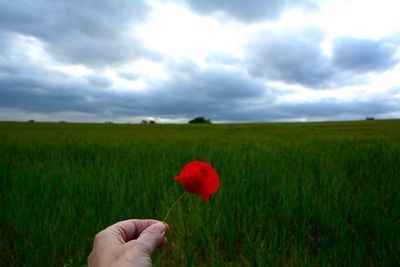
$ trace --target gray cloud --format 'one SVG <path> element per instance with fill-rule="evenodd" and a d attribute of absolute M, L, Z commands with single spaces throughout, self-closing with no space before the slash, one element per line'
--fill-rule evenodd
<path fill-rule="evenodd" d="M 374 116 L 378 117 L 383 114 L 397 111 L 399 103 L 393 96 L 399 93 L 397 89 L 366 100 L 359 100 L 340 102 L 334 99 L 326 99 L 313 103 L 284 103 L 275 101 L 280 97 L 277 92 L 250 78 L 243 74 L 223 69 L 211 69 L 203 71 L 195 68 L 191 73 L 183 73 L 163 83 L 155 83 L 147 90 L 136 92 L 120 92 L 108 90 L 101 90 L 84 80 L 76 81 L 67 76 L 54 72 L 48 72 L 44 70 L 29 70 L 30 75 L 26 75 L 28 68 L 22 69 L 18 67 L 11 72 L 0 72 L 0 107 L 36 114 L 46 114 L 50 120 L 54 114 L 80 112 L 80 116 L 87 113 L 87 117 L 95 117 L 109 120 L 132 117 L 149 116 L 164 118 L 192 118 L 196 116 L 205 116 L 217 121 L 271 121 L 301 118 L 315 119 L 328 118 L 363 118 L 367 116 Z M 177 68 L 176 72 L 182 71 Z"/>
<path fill-rule="evenodd" d="M 277 32 L 266 31 L 252 39 L 249 43 L 246 49 L 246 62 L 249 72 L 256 77 L 261 77 L 268 80 L 280 81 L 291 84 L 300 84 L 307 87 L 317 89 L 327 89 L 336 88 L 340 86 L 366 82 L 364 74 L 371 71 L 384 71 L 396 65 L 400 61 L 396 57 L 396 49 L 398 49 L 398 44 L 391 39 L 377 41 L 366 39 L 360 39 L 345 37 L 338 38 L 333 41 L 332 58 L 325 55 L 320 46 L 324 36 L 322 32 L 314 28 L 305 28 L 294 30 Z"/>
<path fill-rule="evenodd" d="M 103 76 L 94 74 L 92 75 L 87 76 L 87 81 L 88 79 L 89 83 L 95 87 L 99 87 L 101 88 L 108 87 L 112 85 L 112 81 L 109 79 Z"/>
<path fill-rule="evenodd" d="M 283 92 L 266 86 L 261 81 L 241 72 L 218 67 L 202 70 L 193 61 L 166 61 L 166 67 L 169 71 L 170 79 L 166 81 L 153 80 L 146 90 L 129 92 L 112 90 L 106 86 L 111 86 L 109 81 L 102 76 L 95 74 L 79 79 L 47 68 L 39 63 L 15 60 L 11 61 L 4 56 L 0 56 L 0 106 L 2 110 L 6 109 L 19 110 L 23 113 L 47 115 L 50 120 L 54 114 L 85 114 L 89 117 L 110 120 L 121 118 L 153 116 L 163 118 L 191 118 L 197 116 L 205 116 L 218 121 L 272 121 L 299 118 L 307 118 L 311 119 L 347 117 L 358 118 L 363 118 L 367 116 L 376 116 L 390 112 L 396 112 L 399 104 L 394 95 L 398 94 L 398 88 L 384 94 L 379 97 L 372 97 L 368 100 L 340 102 L 334 99 L 325 99 L 315 103 L 283 103 L 278 101 Z"/>
<path fill-rule="evenodd" d="M 152 93 L 157 98 L 150 98 L 154 102 L 152 105 L 157 113 L 167 112 L 171 115 L 188 115 L 192 116 L 201 115 L 222 120 L 228 113 L 240 111 L 247 103 L 260 97 L 269 97 L 267 88 L 262 84 L 242 74 L 236 72 L 220 69 L 211 69 L 203 71 L 198 70 L 191 74 L 186 73 L 176 76 L 177 78 L 163 84 Z"/>
<path fill-rule="evenodd" d="M 394 66 L 397 62 L 394 57 L 397 48 L 383 41 L 377 41 L 365 39 L 359 39 L 347 37 L 335 39 L 333 46 L 333 62 L 335 66 L 342 69 L 357 72 L 382 71 Z"/>
<path fill-rule="evenodd" d="M 62 1 L 40 0 L 34 1 L 17 0 L 13 1 L 0 1 L 0 31 L 22 34 L 35 37 L 42 41 L 53 57 L 68 62 L 92 65 L 112 65 L 127 61 L 147 53 L 138 39 L 129 31 L 130 27 L 144 18 L 148 9 L 146 5 L 140 0 L 136 1 L 123 0 L 117 1 Z"/>
<path fill-rule="evenodd" d="M 288 117 L 294 117 L 294 116 L 310 118 L 321 118 L 353 116 L 362 119 L 368 116 L 375 116 L 397 110 L 397 105 L 392 101 L 387 101 L 388 99 L 380 101 L 372 100 L 359 101 L 357 100 L 354 101 L 340 102 L 334 99 L 329 100 L 323 100 L 319 102 L 313 103 L 281 104 L 277 107 L 281 113 L 286 113 Z"/>
<path fill-rule="evenodd" d="M 42 113 L 49 113 L 68 110 L 72 110 L 86 112 L 93 112 L 97 110 L 95 106 L 86 105 L 87 96 L 88 97 L 84 83 L 70 79 L 64 75 L 56 72 L 46 70 L 39 67 L 31 66 L 18 66 L 20 65 L 9 66 L 8 71 L 4 71 L 0 64 L 0 75 L 3 77 L 0 80 L 0 106 L 2 107 L 26 110 Z"/>
<path fill-rule="evenodd" d="M 311 118 L 330 118 L 351 116 L 366 117 L 398 111 L 399 101 L 393 96 L 398 95 L 398 89 L 368 100 L 339 102 L 334 99 L 325 99 L 317 103 L 300 103 L 291 104 L 278 102 L 279 97 L 286 92 L 265 86 L 264 81 L 277 81 L 290 84 L 299 84 L 316 89 L 333 88 L 350 82 L 370 71 L 384 71 L 397 63 L 395 57 L 398 42 L 383 40 L 378 41 L 343 38 L 335 40 L 333 47 L 333 58 L 326 57 L 319 46 L 324 37 L 324 33 L 312 28 L 282 32 L 266 31 L 251 40 L 246 49 L 246 58 L 242 61 L 227 54 L 210 54 L 205 59 L 210 67 L 201 70 L 192 60 L 182 61 L 164 57 L 163 62 L 170 78 L 162 81 L 143 78 L 150 85 L 142 91 L 117 91 L 111 81 L 96 72 L 96 68 L 116 65 L 141 57 L 155 56 L 152 52 L 146 51 L 143 44 L 129 31 L 131 26 L 141 22 L 148 10 L 146 5 L 141 1 L 88 2 L 39 0 L 35 1 L 0 1 L 0 83 L 0 108 L 47 116 L 51 119 L 53 113 L 83 114 L 106 119 L 148 116 L 167 118 L 190 118 L 196 116 L 205 116 L 214 120 L 231 121 L 269 121 L 302 117 Z M 213 14 L 218 12 L 245 22 L 250 22 L 276 18 L 284 8 L 283 2 L 271 1 L 221 1 L 190 1 L 191 7 L 201 13 Z M 94 74 L 78 78 L 55 70 L 49 65 L 58 60 L 88 65 L 94 69 Z M 36 37 L 53 59 L 31 58 L 29 40 L 21 40 L 19 34 Z M 118 76 L 128 80 L 142 79 L 137 73 L 119 72 Z M 287 2 L 285 6 L 303 5 L 310 2 Z M 227 69 L 226 65 L 234 66 L 235 70 Z"/>
<path fill-rule="evenodd" d="M 250 117 L 245 110 L 247 105 L 257 99 L 267 97 L 272 100 L 273 98 L 264 85 L 243 74 L 223 69 L 215 69 L 201 70 L 194 64 L 190 62 L 179 64 L 171 65 L 171 71 L 175 74 L 169 81 L 151 84 L 147 90 L 136 92 L 102 90 L 101 86 L 108 86 L 108 81 L 99 76 L 93 75 L 81 80 L 76 80 L 64 74 L 44 69 L 36 65 L 24 66 L 19 65 L 9 66 L 6 70 L 1 63 L 0 66 L 0 107 L 4 108 L 17 109 L 34 113 L 53 114 L 63 112 L 80 112 L 105 117 L 150 116 L 170 118 L 175 117 L 191 117 L 199 115 L 221 120 L 236 117 Z M 188 70 L 185 67 L 192 66 Z"/>
<path fill-rule="evenodd" d="M 247 23 L 252 22 L 256 22 L 264 20 L 270 20 L 278 18 L 285 8 L 297 7 L 301 7 L 305 9 L 315 9 L 316 5 L 313 1 L 305 0 L 254 0 L 250 1 L 246 0 L 237 0 L 233 1 L 229 0 L 204 0 L 200 1 L 196 0 L 186 0 L 190 7 L 201 14 L 207 14 L 226 15 Z"/>
<path fill-rule="evenodd" d="M 140 78 L 140 75 L 135 73 L 125 72 L 120 72 L 119 71 L 118 76 L 126 80 L 130 80 L 131 81 L 136 80 Z"/>
<path fill-rule="evenodd" d="M 334 75 L 334 71 L 328 57 L 324 55 L 319 45 L 323 36 L 321 32 L 315 29 L 307 29 L 299 31 L 291 31 L 278 33 L 267 31 L 254 38 L 247 48 L 247 63 L 250 73 L 258 77 L 262 77 L 269 80 L 276 80 L 283 81 L 287 83 L 296 83 L 315 88 L 330 87 L 330 83 Z"/>

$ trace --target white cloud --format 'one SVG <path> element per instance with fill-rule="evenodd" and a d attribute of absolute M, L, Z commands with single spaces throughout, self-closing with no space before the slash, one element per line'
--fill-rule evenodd
<path fill-rule="evenodd" d="M 150 15 L 147 21 L 141 28 L 139 33 L 146 46 L 168 56 L 176 58 L 188 58 L 194 61 L 202 67 L 206 63 L 204 59 L 208 53 L 228 53 L 232 56 L 241 57 L 242 53 L 241 46 L 245 42 L 247 34 L 243 25 L 233 22 L 224 24 L 213 18 L 199 16 L 180 6 L 169 3 L 155 5 L 153 11 Z"/>
<path fill-rule="evenodd" d="M 314 15 L 314 23 L 318 23 L 332 38 L 339 36 L 350 36 L 356 38 L 365 38 L 377 40 L 383 37 L 391 35 L 399 31 L 400 23 L 400 17 L 398 11 L 400 8 L 400 2 L 397 0 L 382 0 L 378 1 L 360 0 L 355 0 L 351 1 L 345 0 L 331 0 L 320 6 L 320 11 Z"/>

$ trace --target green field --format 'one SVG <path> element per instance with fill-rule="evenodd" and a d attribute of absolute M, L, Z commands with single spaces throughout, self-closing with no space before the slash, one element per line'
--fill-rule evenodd
<path fill-rule="evenodd" d="M 173 210 L 168 219 L 169 228 L 167 248 L 153 253 L 154 266 L 400 266 L 400 120 L 355 122 L 217 125 L 140 125 L 0 122 L 0 266 L 85 266 L 95 233 L 117 221 L 130 218 L 153 218 L 162 220 L 169 208 L 184 190 L 173 178 L 186 163 L 196 159 L 210 162 L 219 174 L 221 182 L 220 190 L 206 204 L 199 196 L 189 195 Z"/>

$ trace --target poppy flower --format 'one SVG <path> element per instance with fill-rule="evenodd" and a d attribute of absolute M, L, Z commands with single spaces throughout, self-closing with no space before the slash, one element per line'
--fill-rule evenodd
<path fill-rule="evenodd" d="M 185 165 L 178 176 L 175 177 L 175 180 L 177 180 L 182 184 L 186 191 L 190 193 L 198 195 L 206 201 L 208 201 L 210 195 L 218 191 L 220 184 L 219 178 L 217 173 L 212 167 L 209 163 L 196 160 Z"/>

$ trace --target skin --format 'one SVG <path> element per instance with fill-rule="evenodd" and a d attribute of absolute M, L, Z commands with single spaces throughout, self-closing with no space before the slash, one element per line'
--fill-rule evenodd
<path fill-rule="evenodd" d="M 165 234 L 168 230 L 168 225 L 160 221 L 154 220 L 144 220 L 132 219 L 130 220 L 122 221 L 110 226 L 97 234 L 95 237 L 92 251 L 88 258 L 88 265 L 92 267 L 114 266 L 123 267 L 148 267 L 152 266 L 151 254 L 156 247 L 164 247 L 166 244 L 166 239 Z"/>

